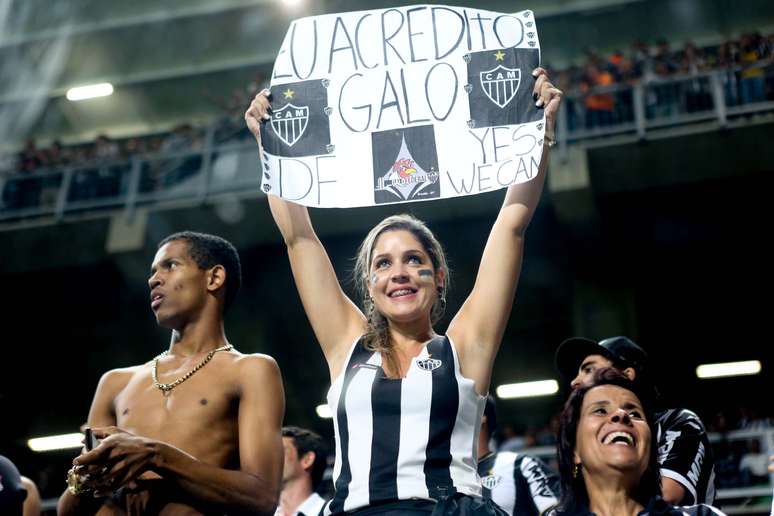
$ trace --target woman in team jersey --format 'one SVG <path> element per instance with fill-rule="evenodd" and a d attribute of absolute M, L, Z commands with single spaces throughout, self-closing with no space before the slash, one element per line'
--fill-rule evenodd
<path fill-rule="evenodd" d="M 494 362 L 512 306 L 522 262 L 525 232 L 538 202 L 545 179 L 549 144 L 544 146 L 538 177 L 525 183 L 510 186 L 486 244 L 473 289 L 442 336 L 432 328 L 444 309 L 449 273 L 442 247 L 424 223 L 409 215 L 397 215 L 386 218 L 370 230 L 359 249 L 354 275 L 362 296 L 361 309 L 345 295 L 323 245 L 314 232 L 307 208 L 270 195 L 270 210 L 286 244 L 294 279 L 307 315 L 327 362 L 332 383 L 328 396 L 336 433 L 335 492 L 326 513 L 385 514 L 438 513 L 492 513 L 497 509 L 479 497 L 481 490 L 476 471 L 476 440 Z M 553 142 L 554 122 L 562 96 L 540 68 L 533 73 L 536 105 L 546 110 L 546 143 Z M 268 90 L 258 93 L 245 114 L 247 125 L 260 143 L 260 124 L 269 118 Z"/>

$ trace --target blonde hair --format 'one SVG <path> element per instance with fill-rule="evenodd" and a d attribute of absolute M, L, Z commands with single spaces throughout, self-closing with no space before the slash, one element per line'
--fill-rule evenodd
<path fill-rule="evenodd" d="M 445 297 L 450 281 L 450 273 L 442 246 L 424 222 L 409 214 L 400 214 L 385 218 L 370 231 L 359 247 L 353 275 L 356 288 L 363 301 L 363 310 L 367 318 L 367 328 L 363 343 L 367 349 L 380 353 L 391 371 L 403 375 L 390 338 L 387 319 L 375 306 L 369 294 L 368 281 L 373 250 L 377 240 L 384 232 L 405 230 L 411 232 L 419 241 L 430 258 L 434 271 L 445 270 L 443 285 L 438 287 L 438 299 L 434 304 L 431 311 L 431 323 L 434 324 L 442 317 L 445 310 Z"/>

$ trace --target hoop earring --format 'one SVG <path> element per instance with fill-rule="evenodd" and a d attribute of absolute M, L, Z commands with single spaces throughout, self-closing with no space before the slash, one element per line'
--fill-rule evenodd
<path fill-rule="evenodd" d="M 577 479 L 581 474 L 580 464 L 578 463 L 579 464 L 575 464 L 572 471 L 572 475 L 574 479 Z"/>

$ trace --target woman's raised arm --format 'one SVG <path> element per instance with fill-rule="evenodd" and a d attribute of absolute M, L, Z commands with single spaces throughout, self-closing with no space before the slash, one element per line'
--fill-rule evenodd
<path fill-rule="evenodd" d="M 522 263 L 525 233 L 541 195 L 548 164 L 548 142 L 553 141 L 555 120 L 561 99 L 562 93 L 550 83 L 544 70 L 538 67 L 533 74 L 537 78 L 534 88 L 538 106 L 544 107 L 546 118 L 546 134 L 540 166 L 536 177 L 525 183 L 511 185 L 507 190 L 503 204 L 491 231 L 483 253 L 473 290 L 451 323 L 447 331 L 457 346 L 462 362 L 463 375 L 476 381 L 476 390 L 483 395 L 487 394 L 494 359 L 499 348 L 512 307 Z"/>
<path fill-rule="evenodd" d="M 365 331 L 366 321 L 362 313 L 343 291 L 326 251 L 313 229 L 307 208 L 269 194 L 269 207 L 286 245 L 295 282 L 305 310 L 328 363 L 332 378 L 337 377 L 352 342 Z M 264 90 L 255 97 L 245 114 L 246 123 L 260 145 L 260 123 L 269 119 L 268 112 L 269 107 L 268 90 Z"/>

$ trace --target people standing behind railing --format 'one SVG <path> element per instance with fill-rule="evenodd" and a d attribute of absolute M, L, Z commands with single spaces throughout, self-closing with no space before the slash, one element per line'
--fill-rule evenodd
<path fill-rule="evenodd" d="M 739 465 L 739 469 L 742 476 L 744 484 L 748 485 L 765 484 L 769 484 L 768 471 L 768 463 L 769 465 L 768 455 L 761 450 L 761 443 L 759 439 L 750 439 L 747 443 L 747 451 L 742 456 Z"/>
<path fill-rule="evenodd" d="M 637 78 L 633 61 L 620 50 L 616 50 L 607 60 L 607 70 L 611 73 L 614 83 L 630 85 L 636 82 Z M 615 97 L 614 111 L 614 123 L 626 123 L 634 120 L 633 99 L 632 88 L 624 88 L 618 90 L 614 93 Z"/>
<path fill-rule="evenodd" d="M 572 66 L 556 72 L 557 82 L 566 82 L 565 90 L 572 93 L 571 85 L 581 84 L 580 94 L 590 93 L 590 107 L 583 102 L 584 109 L 573 109 L 571 96 L 567 98 L 568 128 L 571 132 L 579 125 L 594 127 L 604 124 L 604 114 L 600 123 L 598 100 L 604 99 L 605 90 L 595 94 L 594 87 L 602 86 L 589 77 L 589 66 L 595 66 L 602 72 L 611 73 L 612 81 L 603 85 L 622 84 L 633 85 L 640 81 L 649 85 L 645 93 L 648 118 L 670 117 L 680 112 L 708 111 L 713 105 L 709 78 L 700 77 L 701 73 L 717 70 L 724 90 L 726 106 L 732 106 L 774 98 L 774 73 L 766 75 L 765 68 L 772 58 L 774 35 L 764 37 L 757 33 L 743 36 L 744 41 L 750 40 L 750 67 L 746 70 L 738 69 L 742 65 L 740 42 L 731 40 L 715 46 L 699 47 L 688 41 L 682 50 L 673 51 L 668 40 L 662 38 L 653 49 L 641 40 L 633 42 L 628 57 L 618 50 L 604 59 L 591 49 L 584 50 L 585 62 L 583 67 Z M 623 88 L 613 93 L 614 105 L 613 124 L 633 121 L 633 101 L 631 88 Z M 752 74 L 762 78 L 745 82 L 746 94 L 742 97 L 740 81 Z M 672 77 L 697 76 L 688 82 L 675 82 Z M 576 125 L 575 117 L 583 119 L 584 115 L 589 120 Z"/>
<path fill-rule="evenodd" d="M 678 64 L 667 40 L 663 39 L 658 41 L 656 52 L 653 58 L 653 63 L 656 80 L 654 85 L 649 90 L 650 95 L 648 96 L 647 109 L 649 117 L 653 118 L 668 117 L 674 116 L 678 111 L 679 89 L 679 85 L 668 81 L 668 78 L 678 70 Z"/>
<path fill-rule="evenodd" d="M 44 159 L 44 154 L 42 150 L 38 148 L 34 139 L 31 138 L 26 140 L 25 145 L 21 152 L 20 151 L 18 159 L 19 171 L 22 173 L 28 173 L 35 172 L 38 168 L 42 166 Z"/>
<path fill-rule="evenodd" d="M 765 70 L 760 62 L 765 56 L 765 46 L 760 35 L 757 33 L 753 34 L 742 34 L 740 41 L 740 63 L 742 67 L 740 75 L 740 86 L 741 100 L 743 104 L 758 102 L 765 100 Z"/>
<path fill-rule="evenodd" d="M 181 124 L 173 129 L 162 141 L 161 148 L 161 153 L 170 155 L 169 159 L 161 160 L 156 163 L 157 184 L 163 188 L 167 188 L 177 185 L 200 170 L 201 158 L 200 154 L 192 155 L 185 155 L 185 153 L 201 150 L 202 144 L 201 137 L 191 124 Z"/>
<path fill-rule="evenodd" d="M 707 63 L 704 50 L 698 47 L 692 42 L 687 42 L 682 53 L 679 65 L 679 72 L 685 75 L 689 75 L 695 77 L 687 84 L 687 88 L 684 91 L 684 108 L 688 113 L 711 109 L 712 105 L 712 98 L 708 80 L 698 77 L 699 74 L 707 70 Z"/>
<path fill-rule="evenodd" d="M 590 93 L 585 96 L 583 102 L 586 109 L 586 116 L 585 125 L 587 129 L 592 129 L 607 126 L 613 124 L 613 114 L 615 106 L 615 98 L 612 92 L 598 92 L 596 93 Z M 598 87 L 612 86 L 614 82 L 612 74 L 593 63 L 588 63 L 585 68 L 585 75 L 584 79 L 581 83 L 581 91 L 585 93 Z"/>

